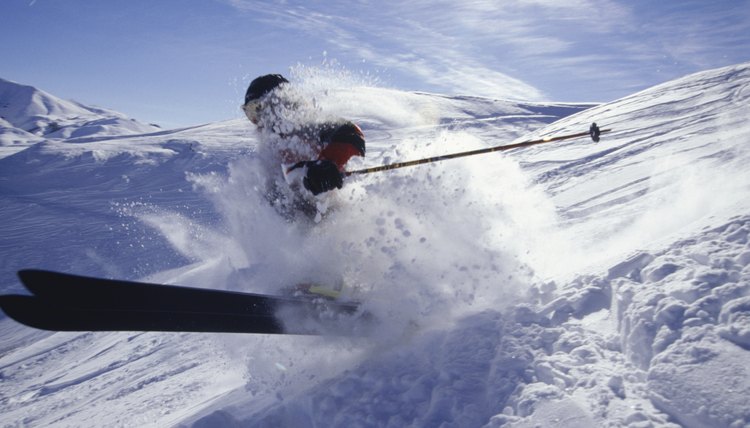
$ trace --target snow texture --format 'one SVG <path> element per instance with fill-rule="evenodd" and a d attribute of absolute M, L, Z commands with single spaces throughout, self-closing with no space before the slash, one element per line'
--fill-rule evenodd
<path fill-rule="evenodd" d="M 173 131 L 123 126 L 130 120 L 112 112 L 61 102 L 32 88 L 1 81 L 2 145 L 0 164 L 0 239 L 2 292 L 19 292 L 15 270 L 32 267 L 84 274 L 215 288 L 274 293 L 297 282 L 344 283 L 379 320 L 377 332 L 361 338 L 143 333 L 54 333 L 31 330 L 6 318 L 0 321 L 0 426 L 255 426 L 636 427 L 750 427 L 750 353 L 750 145 L 750 63 L 690 75 L 603 105 L 525 103 L 398 91 L 374 87 L 342 71 L 298 68 L 292 79 L 300 93 L 324 113 L 360 123 L 368 140 L 367 158 L 350 161 L 351 169 L 588 130 L 591 121 L 611 130 L 597 143 L 582 139 L 350 178 L 342 189 L 319 197 L 319 205 L 328 208 L 320 223 L 284 220 L 264 199 L 262 158 L 257 151 L 259 134 L 243 118 Z M 67 118 L 70 128 L 50 130 L 50 120 L 38 117 Z"/>

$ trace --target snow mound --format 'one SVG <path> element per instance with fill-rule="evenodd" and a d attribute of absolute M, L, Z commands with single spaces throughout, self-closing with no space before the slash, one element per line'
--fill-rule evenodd
<path fill-rule="evenodd" d="M 646 254 L 638 258 L 648 263 L 632 265 L 628 276 L 614 281 L 622 344 L 626 355 L 638 366 L 648 371 L 649 393 L 655 404 L 671 414 L 683 424 L 691 426 L 742 426 L 750 421 L 750 412 L 743 403 L 750 392 L 750 373 L 747 366 L 748 336 L 750 325 L 750 271 L 747 258 L 750 217 L 745 216 L 689 240 L 679 242 L 666 252 L 654 255 Z"/>
<path fill-rule="evenodd" d="M 559 287 L 550 283 L 532 286 L 529 303 L 504 312 L 488 310 L 458 319 L 452 327 L 430 331 L 388 348 L 371 348 L 365 361 L 338 376 L 291 396 L 278 397 L 278 402 L 261 411 L 251 412 L 231 407 L 205 415 L 192 426 L 207 426 L 218 421 L 239 426 L 426 426 L 439 425 L 509 427 L 557 426 L 677 426 L 675 422 L 689 427 L 744 426 L 750 422 L 750 412 L 744 402 L 750 391 L 750 374 L 747 367 L 750 278 L 747 237 L 750 230 L 750 216 L 744 216 L 729 223 L 673 245 L 662 253 L 640 253 L 608 270 L 604 275 L 586 275 Z"/>

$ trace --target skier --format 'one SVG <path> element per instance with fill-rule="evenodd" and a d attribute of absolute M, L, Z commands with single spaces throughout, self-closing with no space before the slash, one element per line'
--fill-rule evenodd
<path fill-rule="evenodd" d="M 287 79 L 278 74 L 268 74 L 254 79 L 248 87 L 242 108 L 250 121 L 256 125 L 261 137 L 259 152 L 268 174 L 267 197 L 280 213 L 290 218 L 290 208 L 312 214 L 319 212 L 315 196 L 343 186 L 344 169 L 351 156 L 365 156 L 365 140 L 361 129 L 352 122 L 341 119 L 321 119 L 321 114 L 293 88 Z M 278 178 L 283 175 L 283 182 Z"/>

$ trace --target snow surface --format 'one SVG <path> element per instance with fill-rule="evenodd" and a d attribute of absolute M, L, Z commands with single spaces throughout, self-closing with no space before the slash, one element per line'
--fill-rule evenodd
<path fill-rule="evenodd" d="M 26 328 L 6 318 L 0 321 L 0 426 L 448 426 L 531 427 L 537 426 L 750 427 L 750 354 L 750 176 L 746 166 L 750 156 L 750 63 L 690 75 L 604 105 L 539 104 L 394 91 L 365 85 L 350 76 L 300 73 L 295 82 L 323 110 L 360 122 L 368 139 L 368 158 L 351 163 L 350 169 L 587 130 L 592 121 L 614 130 L 597 143 L 582 139 L 350 178 L 342 190 L 324 196 L 331 209 L 320 224 L 286 223 L 259 195 L 257 137 L 251 124 L 239 119 L 174 131 L 115 132 L 87 139 L 34 135 L 0 159 L 0 239 L 2 292 L 19 292 L 15 270 L 28 267 L 223 289 L 272 292 L 294 283 L 343 281 L 363 297 L 366 308 L 381 320 L 377 333 L 363 338 L 141 333 L 49 333 Z M 19 135 L 24 115 L 3 115 Z"/>

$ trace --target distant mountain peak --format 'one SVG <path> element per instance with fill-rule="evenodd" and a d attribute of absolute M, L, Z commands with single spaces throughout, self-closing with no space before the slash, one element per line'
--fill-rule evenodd
<path fill-rule="evenodd" d="M 74 101 L 64 100 L 35 87 L 10 81 L 0 78 L 0 145 L 5 146 L 22 143 L 22 136 L 27 134 L 48 139 L 63 139 L 80 137 L 128 135 L 148 133 L 158 131 L 159 127 L 141 123 L 118 112 L 105 109 L 90 107 Z M 9 138 L 10 133 L 13 137 Z"/>

